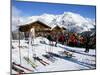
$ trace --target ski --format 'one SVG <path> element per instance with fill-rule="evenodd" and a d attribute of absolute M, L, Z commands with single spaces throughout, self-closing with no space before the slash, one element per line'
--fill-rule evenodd
<path fill-rule="evenodd" d="M 48 65 L 50 64 L 48 63 L 42 59 L 38 57 L 33 57 L 34 59 L 38 61 L 45 66 Z"/>
<path fill-rule="evenodd" d="M 25 57 L 23 58 L 29 63 L 30 63 L 33 68 L 36 69 L 37 65 L 32 62 L 29 58 Z"/>
<path fill-rule="evenodd" d="M 58 60 L 49 52 L 47 52 L 50 57 L 54 60 Z"/>
<path fill-rule="evenodd" d="M 47 65 L 41 61 L 38 60 L 39 62 L 45 66 Z"/>
<path fill-rule="evenodd" d="M 39 61 L 42 65 L 46 66 L 46 64 L 42 62 L 42 60 L 35 57 L 32 57 L 36 60 Z"/>
<path fill-rule="evenodd" d="M 43 60 L 41 61 L 49 65 L 50 64 L 45 61 Z"/>
<path fill-rule="evenodd" d="M 14 62 L 13 61 L 13 65 L 15 65 L 24 69 L 32 72 L 34 70 L 31 70 L 19 64 L 17 64 Z"/>
<path fill-rule="evenodd" d="M 57 53 L 48 52 L 48 54 L 49 54 L 56 57 L 62 57 L 60 55 L 56 54 Z"/>
<path fill-rule="evenodd" d="M 37 65 L 31 61 L 28 57 L 24 57 L 29 61 L 36 67 L 37 67 Z"/>
<path fill-rule="evenodd" d="M 16 67 L 13 65 L 12 64 L 12 69 L 15 71 L 19 73 L 25 73 L 24 70 L 20 69 L 21 68 Z"/>
<path fill-rule="evenodd" d="M 53 62 L 55 62 L 55 59 L 49 55 L 41 55 L 50 61 Z"/>
<path fill-rule="evenodd" d="M 57 60 L 53 55 L 48 52 L 47 51 L 48 54 L 52 59 Z"/>

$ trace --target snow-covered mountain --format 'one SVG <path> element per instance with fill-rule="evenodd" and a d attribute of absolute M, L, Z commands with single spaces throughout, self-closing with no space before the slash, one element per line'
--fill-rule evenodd
<path fill-rule="evenodd" d="M 84 17 L 79 14 L 74 13 L 70 12 L 64 12 L 64 13 L 59 15 L 47 14 L 44 13 L 44 14 L 37 16 L 33 16 L 25 18 L 23 18 L 23 21 L 21 17 L 20 24 L 23 25 L 28 24 L 34 22 L 38 20 L 48 25 L 53 28 L 54 26 L 58 25 L 58 26 L 67 28 L 69 31 L 73 31 L 79 33 L 85 31 L 89 30 L 87 31 L 91 30 L 90 29 L 95 27 L 95 20 L 94 20 L 87 18 Z"/>

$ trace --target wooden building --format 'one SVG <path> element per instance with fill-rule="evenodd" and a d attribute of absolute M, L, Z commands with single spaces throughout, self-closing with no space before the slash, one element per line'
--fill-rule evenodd
<path fill-rule="evenodd" d="M 56 26 L 52 29 L 52 33 L 64 33 L 67 29 L 63 27 Z"/>
<path fill-rule="evenodd" d="M 52 28 L 52 32 L 62 32 L 62 29 L 58 26 L 54 26 L 56 27 Z"/>
<path fill-rule="evenodd" d="M 63 33 L 67 32 L 67 29 L 65 27 L 61 27 Z"/>
<path fill-rule="evenodd" d="M 51 30 L 50 29 L 52 28 L 47 25 L 39 21 L 34 21 L 36 22 L 33 22 L 29 24 L 19 26 L 19 30 L 20 32 L 24 32 L 29 33 L 32 28 L 34 28 L 36 36 L 49 33 Z"/>

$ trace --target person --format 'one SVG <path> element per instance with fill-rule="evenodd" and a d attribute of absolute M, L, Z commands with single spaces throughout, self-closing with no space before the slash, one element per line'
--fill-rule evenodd
<path fill-rule="evenodd" d="M 75 46 L 76 43 L 74 42 L 76 42 L 74 34 L 71 34 L 69 39 L 69 43 L 71 46 Z"/>
<path fill-rule="evenodd" d="M 49 33 L 47 37 L 47 39 L 51 42 L 49 44 L 51 45 L 53 40 L 51 35 Z"/>
<path fill-rule="evenodd" d="M 67 32 L 65 35 L 65 43 L 67 46 L 68 42 L 69 37 Z"/>
<path fill-rule="evenodd" d="M 57 47 L 58 39 L 58 34 L 56 34 L 54 38 L 55 42 L 55 47 Z"/>
<path fill-rule="evenodd" d="M 88 53 L 89 51 L 89 45 L 90 39 L 88 35 L 88 33 L 85 38 L 85 51 L 83 51 Z"/>
<path fill-rule="evenodd" d="M 62 33 L 59 38 L 59 40 L 62 44 L 63 45 L 64 45 L 65 39 L 65 37 Z"/>
<path fill-rule="evenodd" d="M 77 46 L 78 42 L 77 39 L 74 39 L 73 42 L 74 47 Z"/>

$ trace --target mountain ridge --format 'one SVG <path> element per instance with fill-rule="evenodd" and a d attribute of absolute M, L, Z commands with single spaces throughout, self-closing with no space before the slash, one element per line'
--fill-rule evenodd
<path fill-rule="evenodd" d="M 84 17 L 79 14 L 70 12 L 65 12 L 62 14 L 56 15 L 44 13 L 44 14 L 37 16 L 32 16 L 25 18 L 21 19 L 23 18 L 20 18 L 20 24 L 18 25 L 23 25 L 33 23 L 31 22 L 39 21 L 44 23 L 45 24 L 46 24 L 52 28 L 57 25 L 61 27 L 64 27 L 70 31 L 76 32 L 79 33 L 86 31 L 90 31 L 92 29 L 90 28 L 95 28 L 95 20 L 88 18 L 86 18 Z"/>

